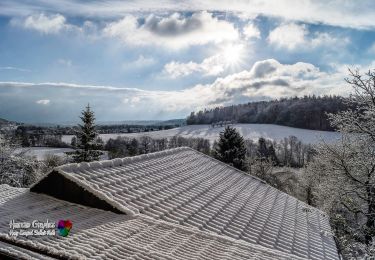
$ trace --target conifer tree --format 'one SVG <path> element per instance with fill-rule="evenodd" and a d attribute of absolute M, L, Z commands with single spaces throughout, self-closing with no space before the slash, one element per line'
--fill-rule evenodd
<path fill-rule="evenodd" d="M 84 111 L 82 111 L 82 115 L 80 118 L 83 124 L 79 124 L 79 129 L 76 134 L 77 140 L 77 149 L 73 156 L 74 162 L 89 162 L 99 160 L 100 155 L 103 154 L 98 150 L 97 138 L 98 134 L 95 130 L 95 121 L 94 112 L 90 108 L 89 103 Z"/>
<path fill-rule="evenodd" d="M 227 126 L 224 131 L 220 133 L 219 142 L 215 145 L 214 156 L 215 158 L 221 161 L 229 164 L 241 170 L 245 170 L 245 161 L 246 149 L 245 144 L 243 138 L 235 128 Z"/>

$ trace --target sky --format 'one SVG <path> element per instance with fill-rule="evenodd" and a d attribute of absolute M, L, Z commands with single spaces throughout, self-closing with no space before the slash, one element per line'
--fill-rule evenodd
<path fill-rule="evenodd" d="M 161 0 L 142 1 L 96 0 L 64 0 L 56 1 L 34 0 L 1 0 L 0 5 L 0 118 L 22 122 L 46 122 L 53 123 L 78 121 L 81 110 L 89 103 L 99 121 L 143 120 L 162 120 L 186 117 L 191 112 L 207 108 L 294 96 L 313 95 L 348 95 L 351 90 L 344 80 L 348 75 L 348 68 L 357 69 L 364 72 L 375 68 L 375 2 L 371 0 L 354 1 L 344 0 L 281 0 L 183 1 Z"/>

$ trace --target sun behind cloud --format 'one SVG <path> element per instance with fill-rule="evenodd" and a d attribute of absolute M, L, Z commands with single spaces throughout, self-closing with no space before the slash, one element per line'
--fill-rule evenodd
<path fill-rule="evenodd" d="M 223 48 L 223 56 L 226 64 L 230 66 L 240 65 L 238 64 L 240 63 L 244 53 L 244 49 L 243 45 L 237 44 L 235 45 L 231 44 L 226 46 Z"/>

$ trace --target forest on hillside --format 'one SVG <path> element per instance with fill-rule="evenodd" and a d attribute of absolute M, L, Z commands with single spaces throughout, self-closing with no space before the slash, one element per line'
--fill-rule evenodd
<path fill-rule="evenodd" d="M 202 124 L 218 124 L 226 122 L 237 123 L 252 123 L 275 124 L 306 129 L 332 131 L 335 129 L 330 125 L 327 114 L 332 113 L 336 113 L 350 109 L 354 105 L 349 105 L 344 97 L 336 96 L 305 96 L 301 97 L 283 98 L 278 100 L 251 102 L 245 104 L 233 105 L 225 107 L 219 107 L 191 113 L 187 118 L 187 125 Z"/>

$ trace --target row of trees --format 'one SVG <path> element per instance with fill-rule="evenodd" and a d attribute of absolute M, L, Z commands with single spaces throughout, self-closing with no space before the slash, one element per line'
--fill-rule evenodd
<path fill-rule="evenodd" d="M 304 144 L 294 136 L 287 137 L 282 140 L 278 141 L 261 138 L 257 141 L 249 140 L 244 140 L 234 128 L 228 126 L 221 134 L 219 141 L 215 141 L 212 146 L 208 140 L 203 138 L 199 138 L 176 136 L 169 138 L 152 138 L 148 136 L 142 136 L 139 138 L 119 137 L 109 139 L 103 147 L 103 150 L 107 151 L 110 159 L 149 153 L 183 146 L 190 147 L 196 150 L 215 157 L 242 170 L 248 170 L 251 164 L 256 161 L 261 160 L 270 162 L 274 166 L 288 166 L 296 168 L 300 168 L 306 165 L 312 158 L 314 151 L 311 145 Z M 234 158 L 239 158 L 238 152 L 243 154 L 241 161 L 233 162 Z M 226 151 L 232 147 L 236 150 L 232 152 Z M 241 142 L 244 146 L 238 146 Z M 226 152 L 219 152 L 222 150 Z"/>
<path fill-rule="evenodd" d="M 190 147 L 196 150 L 207 154 L 211 154 L 211 147 L 209 142 L 207 139 L 199 138 L 187 138 L 179 136 L 175 136 L 169 139 L 165 138 L 155 139 L 147 136 L 143 136 L 138 139 L 118 136 L 116 139 L 109 139 L 104 147 L 105 150 L 108 151 L 109 158 L 113 159 L 114 158 L 139 155 L 140 154 L 145 154 L 183 146 Z"/>
<path fill-rule="evenodd" d="M 163 122 L 146 125 L 147 122 L 143 122 L 146 124 L 106 124 L 96 125 L 96 130 L 99 134 L 114 133 L 130 133 L 149 132 L 154 131 L 165 130 L 181 126 L 184 122 L 184 120 L 173 120 L 169 121 Z M 79 131 L 79 126 L 43 126 L 24 124 L 16 126 L 16 134 L 21 137 L 30 139 L 28 146 L 32 145 L 32 139 L 44 138 L 44 136 L 54 136 L 56 137 L 64 135 L 71 135 L 76 133 L 76 131 Z M 8 125 L 12 123 L 10 121 Z M 36 140 L 37 142 L 40 140 Z"/>
<path fill-rule="evenodd" d="M 219 122 L 256 123 L 276 124 L 294 127 L 317 130 L 334 130 L 334 127 L 330 125 L 327 113 L 335 113 L 347 110 L 356 104 L 348 104 L 343 97 L 337 96 L 324 96 L 320 97 L 312 96 L 305 96 L 301 98 L 296 97 L 292 98 L 285 98 L 278 100 L 254 102 L 243 104 L 224 107 L 217 107 L 213 109 L 207 109 L 196 113 L 192 112 L 187 118 L 187 124 L 215 124 Z"/>
<path fill-rule="evenodd" d="M 307 163 L 311 161 L 314 154 L 314 150 L 312 146 L 308 144 L 303 144 L 297 137 L 293 136 L 286 137 L 280 141 L 270 140 L 263 138 L 259 138 L 257 142 L 250 140 L 244 140 L 237 130 L 231 126 L 227 126 L 224 131 L 220 133 L 219 140 L 214 142 L 211 154 L 216 158 L 233 166 L 241 170 L 250 170 L 253 163 L 260 161 L 267 161 L 273 166 L 286 166 L 296 168 L 304 167 Z"/>
<path fill-rule="evenodd" d="M 44 147 L 42 146 L 51 147 L 68 147 L 68 145 L 62 141 L 62 135 L 47 134 L 29 133 L 22 130 L 24 129 L 19 127 L 16 131 L 16 138 L 21 141 L 21 145 L 24 147 Z"/>

